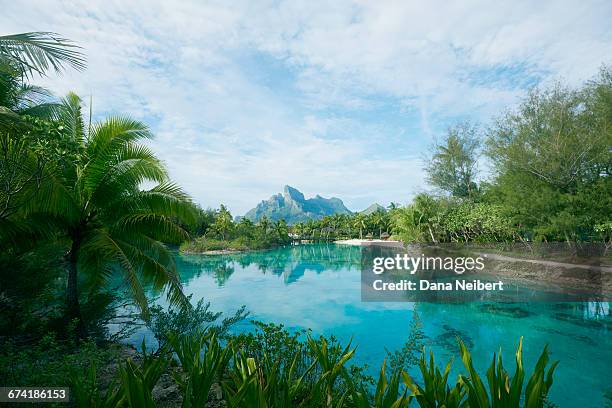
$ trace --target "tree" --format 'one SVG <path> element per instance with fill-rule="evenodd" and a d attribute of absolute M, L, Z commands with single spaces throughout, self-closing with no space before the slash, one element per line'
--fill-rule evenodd
<path fill-rule="evenodd" d="M 50 102 L 51 95 L 47 90 L 27 83 L 26 80 L 34 73 L 44 76 L 51 67 L 60 72 L 66 64 L 81 70 L 85 65 L 83 56 L 71 42 L 52 33 L 25 33 L 0 37 L 0 155 L 2 159 L 0 166 L 0 239 L 7 236 L 6 231 L 16 228 L 14 220 L 8 220 L 17 208 L 30 199 L 49 171 L 45 167 L 49 161 L 49 151 L 60 148 L 65 155 L 66 146 L 60 146 L 56 143 L 59 138 L 58 125 L 43 121 L 56 118 L 60 104 Z"/>
<path fill-rule="evenodd" d="M 273 226 L 278 242 L 285 242 L 288 240 L 288 236 L 289 230 L 286 221 L 283 219 L 281 219 L 276 222 Z"/>
<path fill-rule="evenodd" d="M 366 228 L 366 216 L 360 213 L 358 213 L 353 216 L 352 222 L 352 226 L 355 228 L 359 230 L 359 235 L 360 239 L 363 239 L 363 229 Z"/>
<path fill-rule="evenodd" d="M 258 224 L 258 225 L 262 230 L 262 231 L 265 236 L 268 232 L 269 227 L 270 228 L 271 223 L 269 219 L 265 214 L 260 220 Z"/>
<path fill-rule="evenodd" d="M 344 222 L 344 219 L 347 217 L 343 214 L 334 214 L 331 216 L 330 225 L 331 227 L 335 237 L 339 236 L 338 235 L 338 231 L 341 227 Z"/>
<path fill-rule="evenodd" d="M 433 153 L 426 167 L 427 181 L 434 186 L 454 196 L 462 198 L 472 198 L 477 190 L 477 186 L 475 182 L 476 177 L 479 142 L 476 128 L 468 123 L 462 123 L 449 129 L 444 139 L 433 146 Z"/>
<path fill-rule="evenodd" d="M 380 210 L 378 210 L 372 214 L 372 222 L 374 226 L 378 228 L 379 236 L 379 238 L 381 238 L 383 229 L 386 229 L 387 223 L 387 215 L 384 211 Z"/>
<path fill-rule="evenodd" d="M 226 239 L 233 228 L 233 218 L 229 210 L 222 204 L 221 204 L 213 225 L 214 230 L 221 235 L 222 240 Z"/>
<path fill-rule="evenodd" d="M 144 316 L 148 317 L 148 308 L 143 283 L 151 283 L 154 290 L 167 289 L 170 304 L 184 304 L 185 300 L 172 255 L 162 242 L 180 242 L 189 236 L 176 222 L 177 218 L 187 223 L 193 220 L 193 206 L 189 198 L 174 184 L 169 181 L 165 168 L 150 150 L 138 142 L 153 136 L 144 124 L 125 117 L 111 117 L 86 129 L 81 113 L 80 99 L 72 93 L 64 101 L 62 122 L 68 124 L 67 129 L 73 142 L 80 150 L 71 165 L 66 167 L 41 189 L 25 210 L 28 216 L 45 216 L 53 221 L 54 228 L 69 241 L 69 250 L 66 256 L 68 317 L 78 320 L 77 331 L 80 336 L 86 335 L 86 328 L 80 314 L 79 289 L 79 276 L 84 275 L 99 286 L 104 284 L 112 274 L 120 274 L 131 290 L 132 295 Z M 141 186 L 144 181 L 156 183 L 152 189 L 142 190 Z"/>
<path fill-rule="evenodd" d="M 56 112 L 57 104 L 49 103 L 50 93 L 45 89 L 25 83 L 30 78 L 35 74 L 43 76 L 52 68 L 57 73 L 61 73 L 66 65 L 81 71 L 85 66 L 85 61 L 77 46 L 54 33 L 31 32 L 12 35 L 0 36 L 0 131 L 18 128 L 23 125 L 21 116 L 26 115 L 48 117 Z"/>
<path fill-rule="evenodd" d="M 609 67 L 604 67 L 598 76 L 580 89 L 569 89 L 558 84 L 543 90 L 533 90 L 516 111 L 501 117 L 488 133 L 486 153 L 492 161 L 495 177 L 493 189 L 516 224 L 536 239 L 568 241 L 590 239 L 596 235 L 595 225 L 609 220 L 609 210 L 612 205 L 612 182 L 609 177 L 612 164 L 612 73 Z"/>
<path fill-rule="evenodd" d="M 393 210 L 391 215 L 395 233 L 401 236 L 406 242 L 431 242 L 435 243 L 443 239 L 443 231 L 440 231 L 440 225 L 448 207 L 448 199 L 437 199 L 427 194 L 418 194 L 409 206 Z"/>

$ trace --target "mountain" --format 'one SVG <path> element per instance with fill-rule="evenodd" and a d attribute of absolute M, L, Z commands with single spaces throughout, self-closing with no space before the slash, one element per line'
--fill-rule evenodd
<path fill-rule="evenodd" d="M 386 212 L 386 210 L 384 207 L 377 203 L 374 203 L 364 210 L 359 212 L 362 214 L 367 215 L 380 211 Z"/>
<path fill-rule="evenodd" d="M 282 194 L 275 194 L 267 200 L 260 202 L 257 206 L 246 213 L 245 217 L 255 222 L 259 221 L 264 215 L 270 219 L 275 221 L 283 219 L 289 224 L 308 220 L 309 219 L 319 219 L 327 215 L 338 214 L 351 214 L 340 199 L 332 197 L 328 199 L 317 195 L 313 198 L 306 199 L 302 193 L 293 187 L 286 185 Z"/>

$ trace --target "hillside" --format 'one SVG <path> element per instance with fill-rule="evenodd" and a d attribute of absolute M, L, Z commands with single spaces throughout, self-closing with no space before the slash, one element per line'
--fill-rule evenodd
<path fill-rule="evenodd" d="M 319 219 L 327 215 L 338 214 L 351 214 L 351 211 L 346 208 L 342 200 L 333 197 L 328 199 L 317 195 L 313 198 L 306 199 L 300 191 L 290 186 L 286 185 L 284 188 L 283 193 L 275 194 L 267 200 L 260 202 L 257 206 L 246 213 L 245 217 L 255 222 L 259 221 L 264 215 L 274 221 L 284 219 L 290 224 L 303 221 L 310 219 Z"/>
<path fill-rule="evenodd" d="M 359 212 L 362 214 L 367 215 L 380 211 L 385 212 L 386 212 L 386 208 L 381 205 L 377 203 L 374 203 L 364 210 Z"/>

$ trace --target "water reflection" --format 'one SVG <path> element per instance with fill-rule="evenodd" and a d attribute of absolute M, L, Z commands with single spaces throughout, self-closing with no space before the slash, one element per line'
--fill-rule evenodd
<path fill-rule="evenodd" d="M 212 275 L 219 286 L 224 286 L 238 265 L 243 269 L 253 265 L 264 275 L 269 274 L 282 277 L 286 284 L 297 282 L 308 270 L 319 274 L 327 270 L 336 271 L 344 268 L 359 267 L 361 260 L 361 253 L 359 247 L 349 246 L 342 246 L 330 244 L 323 244 L 319 245 L 295 245 L 273 250 L 209 256 L 205 255 L 180 255 L 177 264 L 183 283 L 199 277 L 201 274 Z"/>
<path fill-rule="evenodd" d="M 290 328 L 311 328 L 316 333 L 336 336 L 343 341 L 352 340 L 358 347 L 355 361 L 371 365 L 374 375 L 386 355 L 385 350 L 398 350 L 406 340 L 411 326 L 414 304 L 407 302 L 361 302 L 361 250 L 357 247 L 331 245 L 294 246 L 268 251 L 217 256 L 177 256 L 177 264 L 186 293 L 210 301 L 215 311 L 232 314 L 244 303 L 254 319 L 282 324 Z M 612 364 L 612 313 L 608 302 L 593 301 L 556 303 L 540 301 L 515 303 L 477 302 L 457 303 L 417 303 L 417 308 L 428 343 L 442 364 L 454 357 L 452 376 L 458 375 L 462 367 L 457 353 L 457 337 L 461 337 L 471 349 L 476 367 L 484 372 L 490 363 L 491 353 L 501 349 L 505 360 L 512 361 L 519 338 L 524 336 L 524 359 L 527 367 L 533 367 L 544 345 L 550 344 L 553 360 L 561 360 L 551 394 L 554 402 L 563 401 L 559 406 L 584 406 L 585 397 L 596 407 L 603 406 L 603 394 L 609 385 L 609 368 Z M 541 298 L 539 287 L 525 288 Z M 251 330 L 251 324 L 245 323 L 236 330 Z"/>

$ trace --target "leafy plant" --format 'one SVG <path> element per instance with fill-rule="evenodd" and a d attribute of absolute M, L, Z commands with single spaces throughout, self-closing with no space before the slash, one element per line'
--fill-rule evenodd
<path fill-rule="evenodd" d="M 320 338 L 318 341 L 309 336 L 308 343 L 310 350 L 321 372 L 313 390 L 316 396 L 321 398 L 325 406 L 329 407 L 335 404 L 341 404 L 348 394 L 348 390 L 340 390 L 339 393 L 336 387 L 338 379 L 345 375 L 346 371 L 346 363 L 354 356 L 356 349 L 351 347 L 350 341 L 342 351 L 333 347 L 329 347 L 328 341 L 324 338 Z M 338 401 L 334 400 L 338 397 Z"/>
<path fill-rule="evenodd" d="M 298 367 L 301 357 L 297 353 L 291 362 L 279 360 L 273 361 L 266 355 L 263 360 L 258 363 L 256 359 L 237 352 L 234 356 L 234 367 L 230 372 L 228 380 L 224 381 L 223 386 L 227 396 L 227 400 L 230 407 L 248 406 L 253 407 L 294 407 L 309 406 L 312 396 L 309 392 L 310 384 L 308 380 L 308 375 L 315 368 L 316 362 L 312 363 L 310 367 L 302 373 L 298 375 Z"/>
<path fill-rule="evenodd" d="M 356 408 L 403 408 L 408 407 L 412 399 L 412 395 L 408 395 L 410 381 L 402 369 L 396 370 L 392 370 L 391 376 L 388 380 L 386 372 L 386 359 L 382 364 L 375 390 L 370 402 L 369 392 L 362 387 L 361 388 L 353 384 L 351 395 L 352 402 Z M 402 383 L 404 390 L 401 390 Z"/>
<path fill-rule="evenodd" d="M 476 408 L 490 407 L 495 408 L 517 408 L 521 406 L 521 396 L 525 374 L 522 361 L 522 339 L 521 337 L 516 353 L 516 367 L 514 375 L 510 376 L 503 366 L 501 355 L 497 356 L 494 352 L 493 360 L 487 372 L 487 378 L 489 386 L 489 393 L 485 387 L 479 375 L 473 367 L 471 356 L 464 343 L 460 341 L 461 357 L 470 377 L 461 376 L 460 379 L 467 389 L 469 406 Z M 547 345 L 542 352 L 528 381 L 524 393 L 524 408 L 543 408 L 548 393 L 553 382 L 553 374 L 559 362 L 555 362 L 546 370 L 550 358 Z"/>
<path fill-rule="evenodd" d="M 204 303 L 204 299 L 200 299 L 195 306 L 191 306 L 191 294 L 188 298 L 189 302 L 189 306 L 177 307 L 170 306 L 166 309 L 159 305 L 155 305 L 150 307 L 151 318 L 146 322 L 147 326 L 152 332 L 158 342 L 159 348 L 163 348 L 168 342 L 170 335 L 179 336 L 194 334 L 201 332 L 215 332 L 219 338 L 224 336 L 233 325 L 245 319 L 248 315 L 244 305 L 236 311 L 234 315 L 223 318 L 220 322 L 216 322 L 222 316 L 222 312 L 214 312 L 210 311 L 210 302 Z"/>
<path fill-rule="evenodd" d="M 424 385 L 422 386 L 412 380 L 408 374 L 404 374 L 407 385 L 413 391 L 414 397 L 421 408 L 433 408 L 443 406 L 449 408 L 456 408 L 465 406 L 463 399 L 465 394 L 465 390 L 461 381 L 453 385 L 447 384 L 452 362 L 448 362 L 443 372 L 436 366 L 433 351 L 430 350 L 429 357 L 429 365 L 427 361 L 425 349 L 424 348 L 419 363 L 420 371 L 422 375 Z"/>
<path fill-rule="evenodd" d="M 231 357 L 231 346 L 222 347 L 217 339 L 216 333 L 199 332 L 188 335 L 171 336 L 169 341 L 181 365 L 184 375 L 175 372 L 174 378 L 183 393 L 183 407 L 187 408 L 204 406 L 208 398 L 213 383 L 218 380 L 225 370 Z"/>

